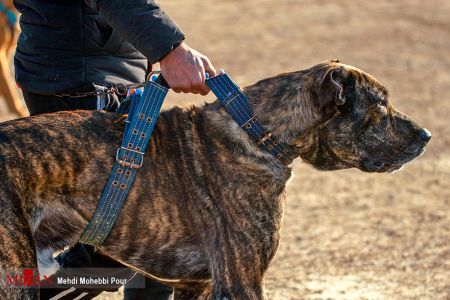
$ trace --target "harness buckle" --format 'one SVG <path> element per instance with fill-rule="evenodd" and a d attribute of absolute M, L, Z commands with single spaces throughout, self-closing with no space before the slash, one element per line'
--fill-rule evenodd
<path fill-rule="evenodd" d="M 122 146 L 121 147 L 117 149 L 116 156 L 116 160 L 118 164 L 125 167 L 129 167 L 133 169 L 138 169 L 142 167 L 144 159 L 144 153 L 133 149 L 126 148 Z M 137 159 L 140 162 L 137 164 L 133 162 L 128 162 L 127 160 L 129 156 L 130 155 L 126 155 L 125 154 L 124 159 L 119 158 L 120 152 L 120 150 L 123 150 L 138 154 L 139 155 Z"/>
<path fill-rule="evenodd" d="M 271 140 L 272 134 L 271 132 L 267 132 L 258 140 L 257 145 L 261 145 L 261 144 L 265 145 L 265 143 L 267 140 Z"/>

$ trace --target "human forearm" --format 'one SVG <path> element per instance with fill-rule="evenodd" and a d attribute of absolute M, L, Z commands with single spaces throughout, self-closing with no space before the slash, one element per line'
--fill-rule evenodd
<path fill-rule="evenodd" d="M 112 27 L 116 30 L 139 51 L 144 54 L 151 63 L 155 63 L 168 54 L 172 50 L 174 45 L 178 44 L 184 39 L 184 35 L 177 25 L 170 18 L 154 1 L 136 0 L 92 0 L 88 1 L 89 6 L 99 13 L 108 23 Z"/>

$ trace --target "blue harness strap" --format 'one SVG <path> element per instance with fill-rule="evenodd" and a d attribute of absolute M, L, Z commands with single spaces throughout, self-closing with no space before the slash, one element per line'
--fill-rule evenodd
<path fill-rule="evenodd" d="M 144 89 L 136 89 L 119 108 L 119 113 L 124 113 L 130 109 L 125 125 L 124 135 L 121 145 L 117 150 L 115 162 L 94 214 L 82 235 L 79 242 L 99 247 L 105 241 L 114 225 L 124 204 L 138 170 L 143 164 L 144 154 L 157 120 L 160 109 L 168 91 L 167 84 L 160 75 L 156 82 L 149 81 Z M 251 136 L 260 147 L 273 154 L 285 164 L 291 163 L 294 157 L 289 146 L 274 139 L 271 133 L 265 130 L 249 106 L 248 100 L 241 90 L 226 74 L 222 74 L 207 80 L 207 83 L 231 117 Z"/>
<path fill-rule="evenodd" d="M 154 82 L 149 81 L 143 90 L 142 95 L 138 89 L 131 97 L 131 101 L 130 112 L 126 121 L 124 134 L 121 145 L 117 150 L 116 159 L 108 180 L 93 216 L 82 235 L 80 239 L 81 243 L 89 244 L 95 246 L 101 245 L 108 236 L 124 204 L 138 170 L 142 166 L 144 158 L 144 154 L 156 122 L 163 102 L 168 92 L 167 88 Z"/>
<path fill-rule="evenodd" d="M 275 140 L 271 133 L 265 130 L 263 126 L 259 122 L 256 115 L 251 109 L 249 105 L 248 98 L 244 95 L 242 91 L 230 78 L 225 72 L 206 81 L 211 90 L 218 98 L 220 102 L 225 108 L 229 115 L 238 123 L 241 128 L 245 130 L 254 141 L 262 148 L 271 153 L 285 164 L 290 164 L 295 157 L 291 151 L 290 146 Z"/>

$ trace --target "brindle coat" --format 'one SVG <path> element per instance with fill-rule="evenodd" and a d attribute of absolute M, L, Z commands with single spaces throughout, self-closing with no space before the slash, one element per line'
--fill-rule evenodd
<path fill-rule="evenodd" d="M 278 247 L 284 202 L 283 193 L 292 169 L 258 147 L 216 101 L 203 107 L 173 108 L 161 113 L 146 154 L 145 163 L 138 176 L 112 232 L 99 251 L 149 276 L 175 287 L 177 299 L 264 299 L 264 275 Z M 115 152 L 120 142 L 125 118 L 117 114 L 95 111 L 77 111 L 42 115 L 3 123 L 0 127 L 0 205 L 0 269 L 18 272 L 23 268 L 36 268 L 39 261 L 34 247 L 38 249 L 40 263 L 49 263 L 54 250 L 75 244 L 92 216 L 114 161 Z M 258 82 L 244 90 L 261 123 L 280 140 L 293 146 L 295 154 L 318 169 L 331 170 L 355 167 L 365 171 L 394 171 L 423 152 L 431 134 L 398 111 L 387 101 L 387 91 L 372 76 L 352 67 L 332 61 L 317 65 L 307 70 L 284 74 Z M 0 299 L 37 299 L 38 289 L 11 289 L 0 286 Z"/>

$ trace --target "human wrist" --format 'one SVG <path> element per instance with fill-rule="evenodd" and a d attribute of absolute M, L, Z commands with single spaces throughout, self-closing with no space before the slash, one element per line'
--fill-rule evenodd
<path fill-rule="evenodd" d="M 160 62 L 163 60 L 176 49 L 183 44 L 184 44 L 184 37 L 183 39 L 173 44 L 171 50 L 167 52 L 164 56 L 159 59 L 159 63 Z"/>

